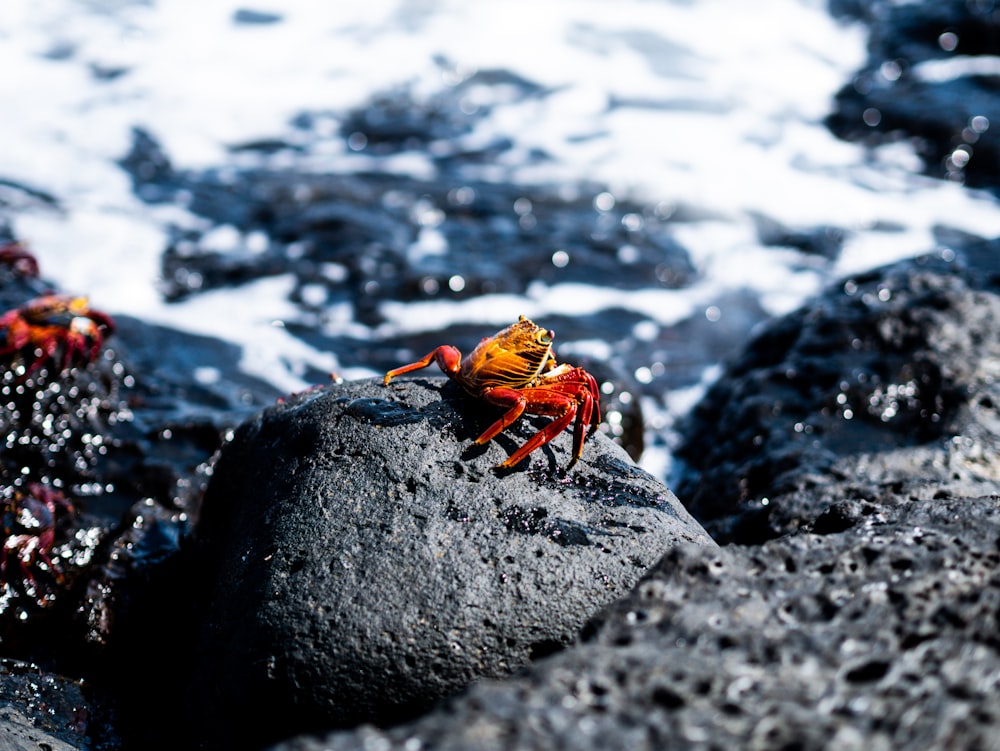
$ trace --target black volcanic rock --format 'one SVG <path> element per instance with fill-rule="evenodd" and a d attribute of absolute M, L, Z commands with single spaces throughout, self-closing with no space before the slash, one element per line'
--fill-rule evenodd
<path fill-rule="evenodd" d="M 837 499 L 879 496 L 885 501 L 939 495 L 964 496 L 1000 493 L 1000 476 L 993 458 L 1000 448 L 1000 287 L 987 269 L 995 267 L 995 259 L 950 250 L 947 259 L 929 256 L 876 270 L 839 282 L 811 304 L 768 325 L 731 364 L 690 416 L 678 454 L 687 465 L 676 487 L 678 495 L 717 539 L 756 542 L 810 525 Z"/>
<path fill-rule="evenodd" d="M 766 329 L 709 392 L 689 423 L 685 455 L 692 468 L 684 487 L 714 529 L 758 545 L 673 546 L 633 590 L 589 621 L 573 647 L 538 661 L 510 679 L 481 682 L 412 722 L 383 730 L 370 725 L 317 737 L 300 736 L 273 747 L 275 751 L 336 751 L 434 749 L 438 751 L 596 749 L 994 749 L 1000 734 L 1000 474 L 998 470 L 1000 351 L 995 263 L 973 243 L 965 253 L 902 263 L 851 279 Z"/>
<path fill-rule="evenodd" d="M 890 516 L 876 514 L 844 531 L 825 535 L 798 534 L 751 548 L 733 546 L 717 549 L 688 546 L 672 549 L 629 596 L 618 601 L 590 624 L 580 645 L 534 665 L 513 680 L 484 682 L 415 722 L 387 730 L 365 727 L 320 738 L 299 738 L 276 746 L 274 751 L 338 751 L 432 749 L 443 751 L 658 749 L 993 749 L 1000 734 L 1000 551 L 1000 497 L 911 504 Z"/>
<path fill-rule="evenodd" d="M 492 469 L 537 428 L 528 420 L 479 449 L 471 442 L 498 414 L 443 378 L 419 378 L 384 386 L 378 381 L 356 382 L 301 394 L 244 424 L 219 459 L 202 511 L 202 541 L 216 581 L 195 682 L 208 731 L 244 748 L 305 729 L 401 720 L 481 678 L 502 676 L 566 645 L 594 612 L 628 591 L 664 552 L 683 541 L 716 547 L 665 486 L 635 466 L 623 451 L 600 433 L 587 442 L 581 462 L 565 474 L 572 438 L 567 432 L 511 472 Z"/>
<path fill-rule="evenodd" d="M 5 751 L 83 751 L 94 748 L 100 743 L 107 742 L 110 749 L 114 747 L 114 740 L 104 734 L 106 720 L 87 697 L 81 682 L 60 675 L 47 672 L 32 664 L 3 657 L 0 661 L 0 750 Z"/>

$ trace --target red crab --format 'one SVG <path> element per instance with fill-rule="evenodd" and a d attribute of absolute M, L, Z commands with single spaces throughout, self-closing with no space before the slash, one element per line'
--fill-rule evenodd
<path fill-rule="evenodd" d="M 36 259 L 23 244 L 15 241 L 0 244 L 0 265 L 9 267 L 16 273 L 25 277 L 39 277 L 39 267 Z"/>
<path fill-rule="evenodd" d="M 29 374 L 49 360 L 57 362 L 56 352 L 62 346 L 61 368 L 66 369 L 75 363 L 86 364 L 95 359 L 105 339 L 114 329 L 113 321 L 106 313 L 90 309 L 87 298 L 52 294 L 36 298 L 0 317 L 0 356 L 28 352 L 25 358 L 31 358 L 24 375 Z"/>
<path fill-rule="evenodd" d="M 0 554 L 0 579 L 8 583 L 18 581 L 26 583 L 37 589 L 36 570 L 38 561 L 42 561 L 56 582 L 61 581 L 62 575 L 58 566 L 52 561 L 50 554 L 54 544 L 57 521 L 60 514 L 73 512 L 73 507 L 60 491 L 39 483 L 28 483 L 24 490 L 18 490 L 2 505 L 2 519 L 4 539 Z"/>
<path fill-rule="evenodd" d="M 445 374 L 460 384 L 471 394 L 508 410 L 476 440 L 475 445 L 483 445 L 511 425 L 524 413 L 551 416 L 555 418 L 497 467 L 508 468 L 519 463 L 533 451 L 552 440 L 575 420 L 572 458 L 567 468 L 571 468 L 581 457 L 585 438 L 593 434 L 600 422 L 599 392 L 595 378 L 582 368 L 557 364 L 552 347 L 554 335 L 521 315 L 518 322 L 481 341 L 473 351 L 463 359 L 458 349 L 449 345 L 441 345 L 418 361 L 389 371 L 383 379 L 386 386 L 395 376 L 427 367 L 434 361 Z"/>

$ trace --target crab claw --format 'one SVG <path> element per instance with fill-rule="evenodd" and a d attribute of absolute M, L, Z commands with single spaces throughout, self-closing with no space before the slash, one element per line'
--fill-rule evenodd
<path fill-rule="evenodd" d="M 60 367 L 65 370 L 75 363 L 86 364 L 95 360 L 106 337 L 114 331 L 114 324 L 110 316 L 100 311 L 90 308 L 87 298 L 62 295 L 44 295 L 0 316 L 0 355 L 21 354 L 26 364 L 25 372 L 26 376 L 50 360 L 56 363 L 56 352 L 62 347 Z"/>
<path fill-rule="evenodd" d="M 73 506 L 60 491 L 40 483 L 29 483 L 24 490 L 16 491 L 3 508 L 3 530 L 5 538 L 0 549 L 0 580 L 8 584 L 38 591 L 39 585 L 37 574 L 40 562 L 55 583 L 61 583 L 63 579 L 62 572 L 51 556 L 57 525 L 61 516 L 73 512 Z"/>

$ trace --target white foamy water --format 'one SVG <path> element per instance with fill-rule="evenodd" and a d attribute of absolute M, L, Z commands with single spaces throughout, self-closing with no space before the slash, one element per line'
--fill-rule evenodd
<path fill-rule="evenodd" d="M 470 90 L 462 104 L 470 112 L 489 105 L 491 113 L 459 141 L 467 147 L 505 137 L 515 145 L 497 163 L 478 169 L 480 177 L 529 183 L 590 181 L 606 185 L 610 194 L 656 205 L 696 207 L 706 219 L 676 224 L 676 238 L 689 252 L 702 280 L 690 288 L 632 293 L 535 284 L 525 296 L 384 307 L 388 322 L 372 336 L 434 330 L 456 320 L 503 325 L 516 315 L 575 314 L 620 306 L 667 325 L 741 288 L 752 290 L 772 314 L 791 310 L 833 277 L 934 249 L 932 227 L 943 224 L 991 237 L 1000 225 L 997 199 L 953 184 L 917 176 L 917 159 L 905 144 L 869 151 L 834 139 L 822 123 L 835 93 L 864 62 L 865 29 L 833 21 L 821 0 L 578 1 L 574 0 L 332 3 L 325 0 L 284 0 L 271 6 L 216 0 L 142 3 L 123 0 L 3 0 L 0 9 L 0 96 L 7 106 L 0 122 L 0 177 L 49 193 L 60 203 L 57 211 L 15 194 L 11 223 L 40 259 L 44 274 L 65 290 L 90 293 L 94 306 L 243 345 L 242 367 L 286 390 L 302 389 L 306 365 L 358 377 L 370 371 L 339 368 L 334 355 L 313 350 L 275 324 L 299 315 L 286 297 L 292 280 L 278 278 L 166 305 L 155 289 L 167 224 L 200 227 L 204 222 L 177 207 L 147 205 L 133 196 L 128 178 L 116 163 L 129 149 L 133 126 L 149 129 L 178 169 L 226 165 L 228 144 L 289 135 L 288 121 L 303 110 L 342 110 L 363 104 L 374 94 L 403 85 L 428 98 L 479 69 L 505 69 L 554 91 L 547 97 L 504 100 L 502 87 Z M 846 246 L 835 265 L 803 265 L 801 254 L 760 247 L 754 218 L 763 214 L 798 229 L 827 224 L 849 230 Z M 427 176 L 434 167 L 419 153 L 377 160 L 329 144 L 303 157 L 303 168 L 336 173 L 363 166 Z M 241 7 L 280 15 L 276 23 L 234 23 Z M 348 329 L 356 328 L 349 310 L 333 310 L 329 319 Z M 540 148 L 555 158 L 540 165 L 525 157 Z M 435 252 L 433 231 L 414 252 Z M 928 64 L 925 76 L 946 76 L 950 69 Z"/>

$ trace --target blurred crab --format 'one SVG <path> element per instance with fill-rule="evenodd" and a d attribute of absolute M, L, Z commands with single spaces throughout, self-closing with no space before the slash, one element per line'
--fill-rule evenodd
<path fill-rule="evenodd" d="M 105 339 L 114 329 L 113 321 L 107 314 L 90 308 L 86 297 L 50 294 L 36 298 L 0 316 L 0 356 L 24 353 L 26 364 L 25 377 L 51 359 L 64 370 L 75 364 L 87 364 L 95 359 Z M 61 363 L 55 355 L 61 346 L 62 350 Z"/>
<path fill-rule="evenodd" d="M 599 389 L 593 376 L 581 368 L 568 365 L 557 365 L 552 347 L 554 333 L 521 316 L 518 322 L 481 341 L 473 351 L 463 359 L 458 349 L 449 345 L 441 345 L 418 361 L 389 371 L 383 378 L 386 386 L 395 376 L 428 367 L 435 361 L 443 372 L 464 387 L 467 392 L 507 411 L 474 441 L 477 446 L 486 443 L 512 424 L 525 413 L 555 417 L 497 468 L 508 468 L 517 465 L 533 451 L 551 441 L 575 420 L 572 457 L 567 470 L 581 458 L 585 438 L 593 434 L 600 422 Z"/>
<path fill-rule="evenodd" d="M 0 580 L 8 584 L 26 584 L 37 591 L 38 585 L 36 577 L 39 561 L 43 563 L 50 576 L 58 583 L 62 581 L 62 572 L 50 556 L 54 543 L 56 528 L 60 515 L 73 513 L 74 508 L 60 491 L 43 484 L 33 482 L 13 492 L 12 496 L 4 501 L 1 510 L 4 539 L 0 554 Z"/>
<path fill-rule="evenodd" d="M 39 268 L 37 260 L 22 243 L 14 241 L 0 244 L 0 265 L 11 269 L 20 276 L 33 278 L 39 276 Z"/>

